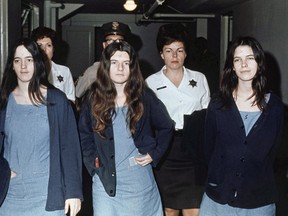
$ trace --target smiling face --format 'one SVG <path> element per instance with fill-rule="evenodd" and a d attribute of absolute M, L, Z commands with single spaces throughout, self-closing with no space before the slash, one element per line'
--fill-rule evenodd
<path fill-rule="evenodd" d="M 13 63 L 13 68 L 17 76 L 18 82 L 19 83 L 20 82 L 24 83 L 27 82 L 29 83 L 34 73 L 34 61 L 32 56 L 30 52 L 22 45 L 20 46 L 18 46 L 15 53 Z"/>
<path fill-rule="evenodd" d="M 49 37 L 45 37 L 40 39 L 39 40 L 38 38 L 37 43 L 46 54 L 49 60 L 51 60 L 53 56 L 54 48 L 52 41 Z"/>
<path fill-rule="evenodd" d="M 164 46 L 162 51 L 161 56 L 164 61 L 165 65 L 166 65 L 167 69 L 175 70 L 180 69 L 183 67 L 186 56 L 187 56 L 184 45 L 182 42 L 176 41 L 172 43 Z"/>
<path fill-rule="evenodd" d="M 112 81 L 115 85 L 125 85 L 129 77 L 130 73 L 130 66 L 129 68 L 130 62 L 130 58 L 127 52 L 121 51 L 116 51 L 114 55 L 111 56 L 110 61 L 110 77 Z"/>
<path fill-rule="evenodd" d="M 239 81 L 252 81 L 256 74 L 257 73 L 258 65 L 255 59 L 253 51 L 251 47 L 246 45 L 242 45 L 240 46 L 239 46 L 235 49 L 233 61 L 233 68 L 237 76 Z"/>

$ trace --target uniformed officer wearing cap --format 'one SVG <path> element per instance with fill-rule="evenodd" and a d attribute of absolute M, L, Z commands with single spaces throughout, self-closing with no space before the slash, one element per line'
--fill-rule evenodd
<path fill-rule="evenodd" d="M 101 29 L 104 33 L 105 36 L 112 35 L 118 35 L 123 36 L 127 35 L 131 33 L 130 29 L 127 25 L 120 22 L 114 21 L 112 22 L 106 23 L 102 25 Z"/>
<path fill-rule="evenodd" d="M 119 42 L 124 40 L 131 32 L 129 26 L 123 23 L 116 21 L 115 21 L 103 24 L 101 28 L 101 32 L 103 33 L 104 39 L 102 43 L 103 49 L 104 49 L 110 44 L 113 42 Z M 82 76 L 79 77 L 76 83 L 76 88 L 75 90 L 76 94 L 76 98 L 80 98 L 84 95 L 86 91 L 95 80 L 96 78 L 96 73 L 99 67 L 99 62 L 97 61 L 91 66 L 86 69 Z"/>

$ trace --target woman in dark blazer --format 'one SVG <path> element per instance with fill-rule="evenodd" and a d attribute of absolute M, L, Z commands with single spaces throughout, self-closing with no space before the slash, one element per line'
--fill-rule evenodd
<path fill-rule="evenodd" d="M 14 46 L 9 56 L 1 85 L 0 100 L 0 151 L 9 164 L 10 173 L 11 179 L 8 187 L 7 181 L 0 181 L 1 184 L 4 183 L 4 190 L 0 185 L 1 191 L 0 198 L 5 198 L 0 209 L 0 216 L 15 215 L 27 216 L 34 215 L 64 216 L 69 211 L 69 216 L 75 216 L 80 210 L 83 197 L 82 192 L 82 165 L 81 150 L 75 117 L 70 104 L 64 93 L 50 85 L 48 82 L 43 53 L 36 43 L 29 39 L 21 39 Z"/>
<path fill-rule="evenodd" d="M 205 150 L 208 163 L 208 179 L 205 193 L 200 210 L 200 216 L 214 216 L 218 215 L 225 216 L 245 216 L 249 215 L 258 216 L 271 216 L 275 215 L 275 203 L 277 200 L 277 188 L 275 182 L 273 168 L 273 163 L 275 156 L 278 142 L 280 140 L 284 116 L 284 106 L 280 99 L 275 95 L 266 91 L 265 64 L 265 59 L 264 52 L 258 41 L 250 37 L 241 37 L 234 40 L 230 45 L 227 51 L 227 57 L 220 86 L 220 95 L 211 100 L 207 110 L 206 123 Z"/>
<path fill-rule="evenodd" d="M 156 166 L 169 145 L 174 127 L 173 122 L 170 118 L 163 104 L 150 89 L 146 87 L 140 71 L 137 57 L 133 48 L 127 42 L 111 43 L 103 52 L 95 83 L 93 84 L 85 102 L 82 106 L 79 121 L 79 129 L 84 162 L 90 174 L 93 178 L 93 202 L 94 216 L 110 216 L 121 215 L 154 216 L 159 216 L 163 215 L 161 200 L 151 167 Z"/>

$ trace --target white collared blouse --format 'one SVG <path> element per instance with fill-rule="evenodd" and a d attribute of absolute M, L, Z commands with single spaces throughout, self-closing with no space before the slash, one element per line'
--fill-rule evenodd
<path fill-rule="evenodd" d="M 176 124 L 175 127 L 176 130 L 183 129 L 184 123 L 184 115 L 190 115 L 195 111 L 207 108 L 210 100 L 210 92 L 207 80 L 204 74 L 183 67 L 184 75 L 182 80 L 179 86 L 177 87 L 167 78 L 163 71 L 165 69 L 165 65 L 160 71 L 153 74 L 149 76 L 146 80 L 147 85 L 155 92 L 157 96 L 165 105 L 171 118 L 173 119 Z"/>
<path fill-rule="evenodd" d="M 48 78 L 50 83 L 60 90 L 65 93 L 68 99 L 74 102 L 75 100 L 75 87 L 73 79 L 71 72 L 69 68 L 65 66 L 57 64 L 52 61 L 52 64 L 51 73 L 50 73 Z"/>

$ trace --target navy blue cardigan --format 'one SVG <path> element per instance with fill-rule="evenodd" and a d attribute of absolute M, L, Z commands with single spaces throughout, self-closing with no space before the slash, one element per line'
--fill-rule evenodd
<path fill-rule="evenodd" d="M 50 132 L 50 169 L 48 189 L 48 195 L 46 205 L 46 210 L 49 211 L 64 209 L 65 200 L 69 198 L 79 198 L 83 201 L 82 186 L 82 164 L 81 151 L 75 116 L 71 106 L 64 93 L 55 88 L 52 87 L 47 90 L 47 100 L 50 104 L 47 107 L 48 117 Z M 0 118 L 1 131 L 0 146 L 0 152 L 1 152 L 5 138 L 4 127 L 5 123 L 6 109 L 1 111 Z"/>
<path fill-rule="evenodd" d="M 230 206 L 244 208 L 255 208 L 277 202 L 277 190 L 274 177 L 273 168 L 273 163 L 275 156 L 278 143 L 280 139 L 283 124 L 284 114 L 284 106 L 280 99 L 276 96 L 271 94 L 268 104 L 267 111 L 262 112 L 259 118 L 247 136 L 246 135 L 242 119 L 234 101 L 231 108 L 225 110 L 220 108 L 221 104 L 217 99 L 211 101 L 208 107 L 206 119 L 206 133 L 205 150 L 209 164 L 208 167 L 208 180 L 206 190 L 207 195 L 215 201 L 221 204 L 229 204 Z"/>
<path fill-rule="evenodd" d="M 84 164 L 92 177 L 97 172 L 108 196 L 115 196 L 116 190 L 115 152 L 113 134 L 113 128 L 110 124 L 105 131 L 106 138 L 102 138 L 92 130 L 95 125 L 95 118 L 92 117 L 90 105 L 87 100 L 83 105 L 81 111 L 78 124 L 81 142 Z M 144 108 L 144 113 L 136 126 L 136 131 L 133 137 L 135 145 L 141 154 L 145 154 L 148 153 L 153 159 L 152 165 L 156 166 L 164 153 L 166 151 L 171 140 L 174 128 L 174 124 L 170 117 L 164 105 L 149 88 L 146 90 L 143 96 Z M 95 160 L 97 156 L 99 159 L 99 168 L 95 168 Z"/>

